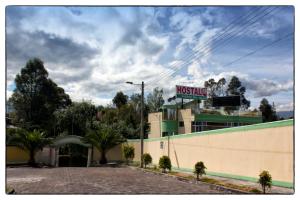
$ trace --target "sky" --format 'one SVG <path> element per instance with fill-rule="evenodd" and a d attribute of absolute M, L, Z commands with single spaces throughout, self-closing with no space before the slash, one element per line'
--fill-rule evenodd
<path fill-rule="evenodd" d="M 111 104 L 111 100 L 118 91 L 122 91 L 129 96 L 133 93 L 141 93 L 138 86 L 126 84 L 126 80 L 136 83 L 145 82 L 145 91 L 146 95 L 156 87 L 163 88 L 165 100 L 175 95 L 175 85 L 185 85 L 199 87 L 203 87 L 206 80 L 213 78 L 217 81 L 223 77 L 229 82 L 232 76 L 237 76 L 246 88 L 246 98 L 251 101 L 251 109 L 258 107 L 262 98 L 267 98 L 270 103 L 274 102 L 277 111 L 293 110 L 294 60 L 294 7 L 290 6 L 262 7 L 255 6 L 197 7 L 88 7 L 38 6 L 6 6 L 6 58 L 7 80 L 7 99 L 11 96 L 15 87 L 14 78 L 26 64 L 29 59 L 36 57 L 42 59 L 50 78 L 63 88 L 73 101 L 90 100 L 97 105 L 104 105 Z"/>

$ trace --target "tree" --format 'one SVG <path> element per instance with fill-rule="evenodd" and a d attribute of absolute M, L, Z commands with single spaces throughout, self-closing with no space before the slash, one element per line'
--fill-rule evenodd
<path fill-rule="evenodd" d="M 264 122 L 276 121 L 277 119 L 276 111 L 275 110 L 275 105 L 271 106 L 266 98 L 263 98 L 260 103 L 259 109 L 262 113 L 263 121 Z"/>
<path fill-rule="evenodd" d="M 46 130 L 47 134 L 51 133 L 53 121 L 53 112 L 57 109 L 64 108 L 72 103 L 68 95 L 64 93 L 63 88 L 58 87 L 56 83 L 55 83 L 48 77 L 48 73 L 40 59 L 35 58 L 28 61 L 25 67 L 21 69 L 21 73 L 16 75 L 15 81 L 16 87 L 13 93 L 11 98 L 9 99 L 16 113 L 16 117 L 15 121 L 19 124 L 17 125 L 26 129 L 31 130 L 38 128 Z"/>
<path fill-rule="evenodd" d="M 133 146 L 132 146 L 127 145 L 123 146 L 123 154 L 126 160 L 127 165 L 128 164 L 130 159 L 131 160 L 133 159 L 135 155 L 134 150 L 135 150 Z"/>
<path fill-rule="evenodd" d="M 241 98 L 241 106 L 245 107 L 246 108 L 250 107 L 250 101 L 246 99 L 244 95 L 246 91 L 246 88 L 243 86 L 242 86 L 241 82 L 238 77 L 234 76 L 233 76 L 230 81 L 227 88 L 226 92 L 228 96 L 233 95 L 239 95 Z"/>
<path fill-rule="evenodd" d="M 260 183 L 262 187 L 264 195 L 266 192 L 266 187 L 271 188 L 272 184 L 272 178 L 268 171 L 264 171 L 266 170 L 262 171 L 259 175 L 259 178 L 258 183 Z"/>
<path fill-rule="evenodd" d="M 149 93 L 149 95 L 147 97 L 147 102 L 151 113 L 152 112 L 158 112 L 161 107 L 164 103 L 163 94 L 163 89 L 159 89 L 157 86 L 153 91 L 153 93 Z"/>
<path fill-rule="evenodd" d="M 167 156 L 162 156 L 159 160 L 159 166 L 162 170 L 163 173 L 166 173 L 166 169 L 169 169 L 170 172 L 171 168 L 172 167 L 170 158 Z"/>
<path fill-rule="evenodd" d="M 56 133 L 62 133 L 64 132 L 69 135 L 75 135 L 84 136 L 87 132 L 87 130 L 93 126 L 93 122 L 96 118 L 96 107 L 91 102 L 83 101 L 81 102 L 73 102 L 72 105 L 68 106 L 66 109 L 62 109 L 58 110 L 54 113 L 55 117 L 55 121 L 56 127 L 55 126 Z"/>
<path fill-rule="evenodd" d="M 16 132 L 10 139 L 10 140 L 9 144 L 14 145 L 24 150 L 29 152 L 29 159 L 28 164 L 32 166 L 36 166 L 35 157 L 36 152 L 40 150 L 43 150 L 43 147 L 52 143 L 50 139 L 45 137 L 45 134 L 42 132 L 36 130 L 29 132 L 28 132 L 23 129 L 23 130 L 16 131 Z"/>
<path fill-rule="evenodd" d="M 150 154 L 149 153 L 145 153 L 144 155 L 143 153 L 142 160 L 143 158 L 144 168 L 146 168 L 148 164 L 152 163 L 152 158 Z"/>
<path fill-rule="evenodd" d="M 195 167 L 194 172 L 197 176 L 197 180 L 199 180 L 199 175 L 202 176 L 204 174 L 206 174 L 205 170 L 206 168 L 203 162 L 201 161 L 196 163 L 194 169 Z"/>
<path fill-rule="evenodd" d="M 89 143 L 95 146 L 101 153 L 100 164 L 106 164 L 107 162 L 106 154 L 109 150 L 117 145 L 122 143 L 126 141 L 126 139 L 120 134 L 111 126 L 109 125 L 102 124 L 95 128 L 96 129 L 91 129 L 83 139 L 84 142 Z"/>
<path fill-rule="evenodd" d="M 224 97 L 224 87 L 226 83 L 225 77 L 218 80 L 218 82 L 217 82 L 212 78 L 210 79 L 204 83 L 205 88 L 207 88 L 208 95 L 208 99 L 205 102 L 206 107 L 211 106 L 212 106 L 212 98 L 214 97 L 223 95 Z"/>
<path fill-rule="evenodd" d="M 114 106 L 115 104 L 117 108 L 120 109 L 123 105 L 127 104 L 128 98 L 128 96 L 123 94 L 124 93 L 120 91 L 120 93 L 119 91 L 113 99 Z"/>

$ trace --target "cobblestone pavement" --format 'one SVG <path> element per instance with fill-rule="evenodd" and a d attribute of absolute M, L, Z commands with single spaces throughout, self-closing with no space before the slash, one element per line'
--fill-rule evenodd
<path fill-rule="evenodd" d="M 15 168 L 7 168 L 6 179 L 7 186 L 14 188 L 17 194 L 206 194 L 211 193 L 215 194 L 220 193 L 226 193 L 226 191 L 218 191 L 205 184 L 193 184 L 180 181 L 171 177 L 151 174 L 125 167 L 109 168 L 111 167 L 99 167 L 83 168 L 71 167 L 49 168 L 40 168 L 19 167 Z"/>

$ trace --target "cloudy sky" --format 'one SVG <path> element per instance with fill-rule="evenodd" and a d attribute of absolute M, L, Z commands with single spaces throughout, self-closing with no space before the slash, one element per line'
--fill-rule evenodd
<path fill-rule="evenodd" d="M 176 84 L 202 87 L 205 81 L 211 78 L 217 79 L 225 77 L 228 82 L 233 75 L 238 76 L 246 89 L 246 96 L 251 102 L 251 108 L 256 108 L 263 97 L 276 104 L 277 110 L 293 110 L 293 86 L 294 82 L 293 65 L 294 7 L 280 7 L 49 7 L 7 6 L 6 11 L 7 94 L 8 98 L 15 87 L 14 80 L 15 76 L 30 58 L 37 57 L 43 60 L 50 77 L 69 94 L 74 101 L 91 100 L 97 105 L 110 103 L 116 92 L 122 91 L 128 95 L 141 91 L 136 86 L 125 84 L 126 80 L 137 83 L 146 82 L 145 94 L 152 91 L 154 87 L 160 87 L 165 90 L 165 99 L 174 95 Z"/>

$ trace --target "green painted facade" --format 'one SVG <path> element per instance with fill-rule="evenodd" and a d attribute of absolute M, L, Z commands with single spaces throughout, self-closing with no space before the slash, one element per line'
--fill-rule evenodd
<path fill-rule="evenodd" d="M 261 123 L 262 121 L 262 117 L 255 117 L 237 116 L 222 115 L 204 114 L 195 114 L 195 121 L 215 122 L 220 123 L 232 122 L 239 123 L 251 123 L 249 124 L 256 123 Z"/>
<path fill-rule="evenodd" d="M 173 131 L 176 135 L 178 131 L 178 121 L 176 120 L 165 120 L 161 122 L 161 131 L 163 132 L 167 132 L 171 135 L 172 135 Z"/>

